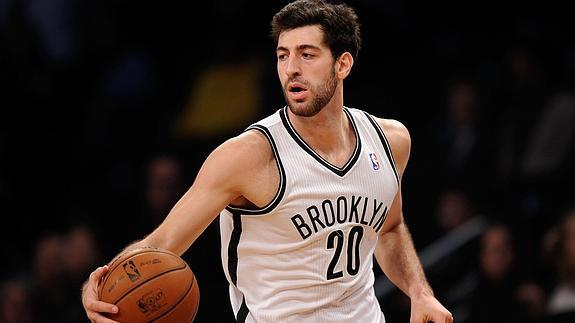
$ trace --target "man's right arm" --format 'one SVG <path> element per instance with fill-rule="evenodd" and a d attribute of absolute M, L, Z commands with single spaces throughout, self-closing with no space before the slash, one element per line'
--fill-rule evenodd
<path fill-rule="evenodd" d="M 143 239 L 132 244 L 125 248 L 123 252 L 140 247 L 151 247 L 169 250 L 179 255 L 183 254 L 218 215 L 223 209 L 233 201 L 243 196 L 250 179 L 255 177 L 257 170 L 269 164 L 269 158 L 273 155 L 266 138 L 261 134 L 254 131 L 249 131 L 227 141 L 213 151 L 203 164 L 192 186 L 178 201 L 164 220 L 155 230 Z M 97 286 L 100 279 L 108 270 L 107 266 L 103 266 L 94 271 L 84 285 L 82 292 L 82 301 L 88 317 L 92 322 L 114 322 L 101 315 L 102 312 L 114 313 L 114 305 L 98 301 Z"/>

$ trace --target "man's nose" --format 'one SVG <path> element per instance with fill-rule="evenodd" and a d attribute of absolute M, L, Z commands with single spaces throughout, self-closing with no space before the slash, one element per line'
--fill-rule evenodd
<path fill-rule="evenodd" d="M 301 68 L 299 59 L 296 57 L 290 57 L 287 62 L 286 65 L 286 73 L 288 77 L 291 77 L 301 75 Z"/>

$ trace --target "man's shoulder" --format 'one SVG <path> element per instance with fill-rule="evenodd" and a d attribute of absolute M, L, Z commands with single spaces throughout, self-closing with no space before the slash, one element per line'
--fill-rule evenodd
<path fill-rule="evenodd" d="M 228 151 L 236 151 L 236 153 L 247 152 L 247 153 L 255 151 L 269 147 L 269 142 L 265 134 L 252 127 L 238 135 L 230 138 L 221 144 L 217 149 L 222 149 Z"/>
<path fill-rule="evenodd" d="M 243 165 L 247 167 L 250 165 L 256 166 L 267 162 L 273 158 L 273 152 L 268 139 L 263 132 L 251 128 L 238 135 L 227 140 L 214 150 L 213 154 L 229 160 L 229 162 L 239 166 Z"/>
<path fill-rule="evenodd" d="M 411 147 L 411 136 L 406 126 L 401 122 L 394 119 L 373 117 L 385 135 L 388 141 L 397 164 L 401 174 L 402 174 L 409 158 Z"/>
<path fill-rule="evenodd" d="M 398 120 L 394 119 L 381 117 L 374 115 L 368 111 L 356 108 L 350 108 L 346 107 L 348 111 L 349 111 L 353 114 L 358 114 L 367 116 L 371 120 L 376 122 L 378 126 L 379 126 L 387 136 L 389 132 L 391 136 L 396 134 L 400 135 L 405 134 L 409 135 L 409 132 L 407 128 L 403 123 Z"/>
<path fill-rule="evenodd" d="M 375 117 L 376 122 L 377 122 L 384 132 L 388 133 L 392 133 L 398 135 L 407 135 L 410 133 L 409 132 L 406 126 L 401 122 L 399 120 L 386 118 L 381 118 Z"/>

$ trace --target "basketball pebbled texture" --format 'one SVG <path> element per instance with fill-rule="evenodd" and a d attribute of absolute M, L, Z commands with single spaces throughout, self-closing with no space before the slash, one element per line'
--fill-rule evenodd
<path fill-rule="evenodd" d="M 110 262 L 108 273 L 103 277 L 98 289 L 99 299 L 105 302 L 115 304 L 119 307 L 119 314 L 107 314 L 107 317 L 120 322 L 192 322 L 198 310 L 200 296 L 198 283 L 190 267 L 181 257 L 167 250 L 152 248 L 139 248 L 123 253 Z"/>

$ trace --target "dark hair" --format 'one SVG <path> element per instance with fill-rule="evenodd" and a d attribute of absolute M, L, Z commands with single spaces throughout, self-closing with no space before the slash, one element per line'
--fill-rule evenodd
<path fill-rule="evenodd" d="M 359 19 L 354 10 L 345 4 L 331 4 L 321 0 L 297 0 L 287 5 L 274 15 L 271 24 L 272 36 L 277 44 L 281 32 L 301 27 L 313 25 L 319 25 L 324 34 L 324 41 L 332 51 L 333 58 L 337 58 L 345 52 L 349 52 L 356 60 L 361 44 L 361 40 Z"/>

